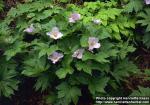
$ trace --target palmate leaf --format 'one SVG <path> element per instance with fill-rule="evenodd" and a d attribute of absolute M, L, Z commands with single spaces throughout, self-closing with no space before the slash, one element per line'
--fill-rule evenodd
<path fill-rule="evenodd" d="M 4 2 L 1 0 L 0 1 L 0 13 L 2 11 L 4 6 Z"/>
<path fill-rule="evenodd" d="M 0 22 L 0 33 L 1 31 L 0 35 L 3 36 L 1 35 L 5 36 L 3 35 L 8 35 L 12 32 L 11 31 L 9 27 L 6 23 L 7 22 L 1 21 Z"/>
<path fill-rule="evenodd" d="M 121 80 L 125 77 L 127 77 L 131 75 L 139 72 L 139 70 L 136 65 L 132 62 L 127 60 L 128 59 L 125 59 L 119 62 L 119 63 L 115 65 L 114 72 L 113 70 L 112 74 L 117 81 L 119 82 L 119 80 Z"/>
<path fill-rule="evenodd" d="M 21 41 L 18 41 L 14 43 L 10 48 L 6 49 L 6 50 L 4 54 L 5 56 L 6 54 L 6 59 L 9 60 L 13 57 L 18 53 L 23 52 L 23 48 L 24 50 L 28 45 L 25 43 Z"/>
<path fill-rule="evenodd" d="M 143 3 L 144 0 L 129 0 L 129 3 L 126 5 L 125 10 L 125 11 L 129 12 L 129 13 L 134 11 L 137 12 L 143 8 L 144 4 L 144 1 Z"/>
<path fill-rule="evenodd" d="M 69 56 L 65 56 L 64 59 L 63 63 L 62 64 L 62 68 L 61 68 L 56 71 L 56 75 L 60 78 L 58 79 L 62 79 L 66 77 L 68 73 L 69 74 L 72 74 L 74 70 L 71 66 L 72 65 L 70 65 L 73 59 L 72 59 L 71 55 L 67 55 Z"/>
<path fill-rule="evenodd" d="M 80 43 L 82 47 L 88 47 L 88 40 L 89 36 L 87 35 L 83 35 L 80 40 Z"/>
<path fill-rule="evenodd" d="M 42 92 L 48 88 L 49 87 L 50 87 L 52 82 L 54 81 L 55 77 L 54 73 L 52 72 L 45 72 L 41 74 L 38 76 L 38 77 L 36 82 L 34 86 L 36 91 L 39 90 L 43 91 Z"/>
<path fill-rule="evenodd" d="M 7 15 L 10 19 L 10 17 L 13 18 L 17 16 L 19 16 L 23 14 L 24 13 L 26 13 L 36 11 L 40 11 L 45 8 L 50 7 L 51 7 L 51 3 L 49 2 L 44 1 L 44 2 L 37 1 L 37 2 L 28 3 L 22 4 L 18 4 L 16 8 L 11 8 L 11 9 L 8 13 Z"/>
<path fill-rule="evenodd" d="M 119 53 L 118 49 L 115 48 L 113 44 L 114 43 L 111 43 L 107 41 L 103 41 L 102 43 L 101 41 L 101 48 L 97 49 L 99 50 L 99 53 L 94 54 L 88 51 L 86 51 L 84 52 L 82 60 L 84 61 L 92 59 L 90 60 L 94 60 L 101 63 L 108 63 L 109 62 L 108 58 L 110 57 L 114 57 L 117 56 L 118 52 Z M 86 44 L 85 46 L 87 46 Z"/>
<path fill-rule="evenodd" d="M 111 35 L 109 32 L 109 30 L 107 30 L 107 28 L 103 26 L 99 27 L 96 25 L 92 23 L 91 23 L 91 19 L 90 22 L 91 24 L 85 25 L 85 26 L 87 30 L 87 34 L 83 34 L 80 40 L 81 45 L 84 47 L 84 45 L 88 42 L 88 38 L 94 36 L 92 37 L 96 37 L 100 39 L 101 40 L 103 40 L 112 36 Z"/>
<path fill-rule="evenodd" d="M 66 77 L 68 73 L 69 74 L 72 74 L 73 72 L 73 68 L 69 67 L 63 67 L 65 68 L 60 68 L 60 69 L 56 71 L 56 75 L 60 78 L 58 79 L 62 79 Z"/>
<path fill-rule="evenodd" d="M 119 50 L 118 54 L 121 59 L 124 59 L 127 55 L 129 53 L 134 52 L 136 48 L 131 45 L 130 46 L 128 42 L 122 43 L 123 42 L 119 43 L 117 44 L 119 45 L 117 45 L 120 50 Z"/>
<path fill-rule="evenodd" d="M 71 86 L 65 82 L 61 83 L 61 84 L 57 86 L 58 94 L 58 98 L 64 100 L 62 101 L 66 104 L 64 105 L 69 105 L 70 102 L 72 102 L 76 105 L 78 101 L 79 97 L 80 95 L 81 97 L 81 92 L 79 88 L 75 86 Z M 60 104 L 63 105 L 65 104 Z"/>
<path fill-rule="evenodd" d="M 57 99 L 57 94 L 55 92 L 51 92 L 51 94 L 50 92 L 48 96 L 46 96 L 46 104 L 50 104 L 55 103 L 56 99 Z M 57 104 L 53 104 L 55 105 Z"/>
<path fill-rule="evenodd" d="M 145 44 L 147 48 L 150 48 L 150 33 L 146 33 L 143 37 L 143 40 L 142 40 L 144 44 Z"/>
<path fill-rule="evenodd" d="M 77 62 L 76 64 L 77 70 L 81 71 L 82 70 L 86 73 L 91 74 L 92 73 L 92 69 L 90 64 L 89 66 L 88 63 L 84 62 Z"/>
<path fill-rule="evenodd" d="M 133 90 L 133 92 L 129 95 L 132 97 L 149 97 L 150 95 L 150 88 L 148 86 L 147 88 L 143 87 L 140 86 L 138 90 Z M 147 105 L 149 103 L 146 104 L 142 103 L 139 105 Z M 138 105 L 136 104 L 128 104 L 131 105 Z M 146 100 L 145 99 L 145 101 L 146 101 Z M 148 101 L 149 101 L 149 100 L 148 99 Z"/>
<path fill-rule="evenodd" d="M 58 41 L 58 43 L 57 44 L 61 51 L 62 51 L 66 54 L 69 54 L 74 52 L 79 46 L 80 41 L 78 36 L 76 35 L 71 35 L 73 36 L 64 37 L 62 40 Z"/>
<path fill-rule="evenodd" d="M 145 9 L 144 12 L 140 12 L 138 15 L 138 17 L 143 18 L 139 20 L 136 22 L 139 23 L 143 26 L 147 26 L 146 31 L 149 32 L 150 30 L 150 9 L 148 8 L 149 9 Z"/>
<path fill-rule="evenodd" d="M 96 78 L 92 77 L 94 78 L 91 78 L 90 82 L 89 80 L 89 83 L 88 87 L 92 95 L 93 93 L 93 96 L 96 92 L 105 93 L 105 90 L 104 90 L 107 85 L 107 84 L 109 80 L 109 78 L 108 77 Z"/>
<path fill-rule="evenodd" d="M 49 43 L 44 44 L 46 43 L 36 42 L 34 43 L 33 41 L 33 44 L 38 45 L 34 47 L 36 48 L 34 49 L 39 50 L 39 54 L 38 57 L 40 58 L 45 55 L 50 55 L 54 52 L 59 49 L 57 45 L 53 45 L 49 46 Z"/>
<path fill-rule="evenodd" d="M 110 56 L 108 55 L 103 52 L 102 52 L 95 54 L 95 55 L 90 52 L 86 51 L 86 53 L 85 51 L 82 59 L 84 61 L 90 60 L 94 60 L 97 61 L 101 63 L 108 63 L 110 61 L 106 59 Z"/>
<path fill-rule="evenodd" d="M 111 37 L 110 33 L 108 31 L 105 27 L 103 27 L 98 34 L 100 34 L 98 36 L 100 40 L 101 40 Z"/>
<path fill-rule="evenodd" d="M 18 89 L 18 84 L 19 82 L 16 77 L 17 76 L 17 72 L 15 71 L 16 67 L 16 66 L 15 62 L 11 61 L 8 61 L 8 62 L 4 60 L 6 59 L 2 58 L 1 57 L 0 66 L 0 96 L 10 97 L 13 93 L 14 95 L 14 91 Z"/>
<path fill-rule="evenodd" d="M 135 27 L 136 21 L 133 17 L 133 19 L 128 19 L 132 17 L 121 15 L 118 17 L 117 17 L 116 21 L 112 22 L 109 26 L 108 24 L 108 29 L 112 29 L 111 30 L 112 33 L 111 33 L 114 37 L 115 39 L 120 40 L 121 40 L 122 35 L 123 35 L 127 37 L 128 37 L 132 35 L 132 32 L 128 30 L 130 29 L 128 28 L 133 28 L 134 30 Z"/>
<path fill-rule="evenodd" d="M 110 8 L 112 9 L 101 9 L 98 14 L 97 17 L 103 20 L 114 19 L 117 17 L 115 16 L 119 16 L 122 10 L 120 9 L 114 8 Z M 105 24 L 104 23 L 104 25 L 105 25 Z"/>
<path fill-rule="evenodd" d="M 132 96 L 145 97 L 149 97 L 150 93 L 150 88 L 148 86 L 147 88 L 143 87 L 139 87 L 139 89 L 137 90 L 135 90 L 129 95 Z M 142 105 L 143 105 L 143 104 L 142 103 Z M 145 105 L 145 104 L 144 103 L 144 105 Z"/>
<path fill-rule="evenodd" d="M 22 74 L 26 75 L 24 76 L 35 77 L 39 75 L 39 74 L 47 70 L 48 70 L 49 66 L 50 65 L 46 64 L 46 58 L 45 57 L 41 57 L 39 60 L 39 58 L 35 56 L 35 57 L 32 58 L 32 57 L 29 58 L 24 61 L 24 68 L 22 72 Z"/>
<path fill-rule="evenodd" d="M 28 17 L 32 18 L 30 21 L 30 22 L 39 21 L 39 22 L 43 20 L 49 18 L 47 17 L 51 17 L 53 14 L 57 14 L 61 12 L 60 9 L 61 11 L 61 7 L 54 6 L 56 7 L 54 7 L 55 9 L 44 10 L 43 12 L 39 12 L 38 14 L 35 14 L 35 17 L 33 13 L 29 15 L 27 15 L 27 19 Z M 50 25 L 50 22 L 53 22 L 51 20 L 49 23 Z M 51 19 L 53 20 L 57 19 L 55 18 L 56 19 Z M 31 15 L 31 16 L 30 17 L 30 15 Z M 53 24 L 54 23 L 52 23 L 52 24 Z"/>

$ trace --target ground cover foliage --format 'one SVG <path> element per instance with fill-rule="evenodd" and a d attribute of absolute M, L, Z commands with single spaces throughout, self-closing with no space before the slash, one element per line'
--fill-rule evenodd
<path fill-rule="evenodd" d="M 125 94 L 122 90 L 123 89 L 123 85 L 127 80 L 128 77 L 141 74 L 144 74 L 146 80 L 150 80 L 149 68 L 143 72 L 131 61 L 128 55 L 132 53 L 142 44 L 143 47 L 148 50 L 150 46 L 150 11 L 149 4 L 143 0 L 86 0 L 81 1 L 77 0 L 58 0 L 54 1 L 50 0 L 25 0 L 13 7 L 9 10 L 6 17 L 2 20 L 0 20 L 0 53 L 1 51 L 0 60 L 0 96 L 10 98 L 22 83 L 21 80 L 25 77 L 31 78 L 31 77 L 36 79 L 35 86 L 34 84 L 35 91 L 42 91 L 40 92 L 48 91 L 48 95 L 46 97 L 46 102 L 55 105 L 62 105 L 77 104 L 80 97 L 84 95 L 81 89 L 85 86 L 94 101 L 96 96 L 127 96 L 138 95 L 136 96 L 148 95 L 150 91 L 149 87 L 139 87 L 139 89 L 130 91 Z M 4 2 L 0 0 L 0 11 L 4 11 Z"/>

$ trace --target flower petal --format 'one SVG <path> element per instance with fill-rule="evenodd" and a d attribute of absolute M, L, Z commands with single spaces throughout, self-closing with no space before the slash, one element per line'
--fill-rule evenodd
<path fill-rule="evenodd" d="M 81 18 L 81 15 L 77 13 L 72 13 L 69 18 L 69 22 L 72 23 L 74 23 Z"/>
<path fill-rule="evenodd" d="M 89 45 L 89 51 L 91 51 L 95 48 L 100 48 L 100 43 L 98 43 L 99 41 L 99 39 L 95 37 L 89 37 L 88 43 Z"/>
<path fill-rule="evenodd" d="M 47 32 L 46 35 L 51 36 L 51 32 Z"/>
<path fill-rule="evenodd" d="M 56 40 L 61 38 L 63 35 L 63 34 L 59 32 L 57 35 L 51 34 L 50 37 Z"/>
<path fill-rule="evenodd" d="M 57 39 L 61 38 L 63 35 L 60 31 L 57 36 Z"/>
<path fill-rule="evenodd" d="M 57 27 L 53 27 L 52 30 L 52 32 L 59 32 L 59 28 Z"/>
<path fill-rule="evenodd" d="M 51 36 L 49 37 L 56 40 L 59 39 L 64 35 L 60 32 L 59 33 L 59 29 L 57 27 L 53 27 L 51 32 L 49 32 L 45 33 L 49 36 Z"/>
<path fill-rule="evenodd" d="M 96 43 L 94 46 L 94 48 L 100 48 L 100 43 Z"/>
<path fill-rule="evenodd" d="M 150 4 L 150 0 L 145 0 L 145 2 L 147 5 Z"/>
<path fill-rule="evenodd" d="M 83 54 L 84 50 L 85 49 L 80 49 L 76 50 L 72 56 L 73 57 L 75 57 L 79 59 L 82 59 Z"/>
<path fill-rule="evenodd" d="M 99 19 L 93 19 L 93 23 L 96 24 L 101 24 L 103 22 Z"/>
<path fill-rule="evenodd" d="M 32 23 L 30 26 L 30 27 L 27 28 L 23 31 L 29 33 L 35 32 L 34 31 L 35 29 Z"/>
<path fill-rule="evenodd" d="M 89 46 L 89 49 L 87 50 L 91 51 L 95 48 L 93 46 Z"/>
<path fill-rule="evenodd" d="M 61 53 L 55 52 L 49 56 L 48 55 L 48 60 L 49 58 L 52 62 L 53 63 L 55 64 L 57 62 L 62 58 L 63 58 L 63 54 Z"/>
<path fill-rule="evenodd" d="M 73 18 L 69 18 L 69 23 L 75 23 L 75 20 Z"/>
<path fill-rule="evenodd" d="M 81 16 L 79 15 L 81 14 L 75 13 L 73 14 L 72 15 L 73 19 L 75 20 L 79 20 Z"/>

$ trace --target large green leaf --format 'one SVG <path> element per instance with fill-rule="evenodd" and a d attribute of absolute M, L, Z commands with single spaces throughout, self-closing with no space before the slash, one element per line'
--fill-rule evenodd
<path fill-rule="evenodd" d="M 132 46 L 134 45 L 131 45 L 127 42 L 123 43 L 118 43 L 117 48 L 118 46 L 119 50 L 118 54 L 121 59 L 124 59 L 127 55 L 129 53 L 134 52 L 136 48 L 134 47 Z"/>
<path fill-rule="evenodd" d="M 143 40 L 142 40 L 144 44 L 145 44 L 147 48 L 150 48 L 150 33 L 148 33 L 143 36 Z"/>
<path fill-rule="evenodd" d="M 147 26 L 146 31 L 149 32 L 150 30 L 150 9 L 148 8 L 149 9 L 145 9 L 144 12 L 140 12 L 138 15 L 138 17 L 141 17 L 143 19 L 140 19 L 136 22 L 139 23 L 143 26 Z"/>
<path fill-rule="evenodd" d="M 144 4 L 143 0 L 129 0 L 129 2 L 125 7 L 125 11 L 129 12 L 133 12 L 133 11 L 137 12 L 141 10 L 143 8 L 143 4 Z"/>
<path fill-rule="evenodd" d="M 148 98 L 150 94 L 150 88 L 149 87 L 145 88 L 147 87 L 143 87 L 139 86 L 138 90 L 133 90 L 133 92 L 129 95 L 132 97 L 147 97 Z M 142 103 L 141 105 L 147 105 L 143 103 Z M 150 100 L 148 99 L 147 99 L 148 102 Z M 129 105 L 131 105 L 130 103 Z M 135 104 L 134 103 L 134 105 L 135 105 Z M 146 100 L 145 100 L 145 101 L 146 101 Z"/>
<path fill-rule="evenodd" d="M 82 35 L 81 40 L 80 38 L 80 43 L 82 47 L 87 47 L 88 46 L 88 42 L 89 36 L 85 35 Z"/>
<path fill-rule="evenodd" d="M 71 56 L 72 55 L 68 55 L 64 57 L 64 62 L 62 62 L 62 68 L 61 68 L 56 71 L 56 75 L 60 78 L 58 79 L 62 79 L 66 77 L 68 73 L 69 74 L 72 74 L 74 70 L 71 66 L 71 63 L 73 59 Z"/>
<path fill-rule="evenodd" d="M 47 88 L 51 86 L 52 81 L 54 81 L 55 77 L 54 73 L 51 71 L 47 72 L 45 72 L 38 76 L 37 80 L 34 86 L 35 88 L 35 90 L 39 90 L 43 91 L 47 89 Z"/>
<path fill-rule="evenodd" d="M 14 94 L 14 90 L 15 92 L 18 88 L 19 81 L 17 79 L 17 72 L 15 71 L 16 67 L 15 62 L 11 61 L 7 61 L 3 58 L 1 58 L 0 65 L 0 96 L 10 97 L 12 97 L 10 96 Z M 1 62 L 2 61 L 4 62 Z"/>
<path fill-rule="evenodd" d="M 84 61 L 89 60 L 93 60 L 97 61 L 101 63 L 106 63 L 110 61 L 108 60 L 106 59 L 110 56 L 103 52 L 100 52 L 96 54 L 95 55 L 90 52 L 84 52 L 84 54 L 82 60 Z"/>
<path fill-rule="evenodd" d="M 6 59 L 9 60 L 13 57 L 18 53 L 24 52 L 24 50 L 28 45 L 26 43 L 18 41 L 19 42 L 14 43 L 11 47 L 7 47 L 9 48 L 5 51 L 4 55 L 6 55 Z"/>
<path fill-rule="evenodd" d="M 2 11 L 4 6 L 4 2 L 1 0 L 0 3 L 0 11 Z"/>
<path fill-rule="evenodd" d="M 22 72 L 22 74 L 26 75 L 27 76 L 31 76 L 32 77 L 37 76 L 41 73 L 47 70 L 48 70 L 49 66 L 50 65 L 46 64 L 46 60 L 45 57 L 40 58 L 39 60 L 38 56 L 36 59 L 36 57 L 34 58 L 29 58 L 24 61 L 24 68 Z"/>
<path fill-rule="evenodd" d="M 56 71 L 56 75 L 60 78 L 58 79 L 62 79 L 65 78 L 67 74 L 72 74 L 74 70 L 72 69 L 74 68 L 68 67 L 63 67 L 65 68 L 60 68 L 60 69 Z"/>
<path fill-rule="evenodd" d="M 40 45 L 39 43 L 39 48 L 37 48 L 39 51 L 39 58 L 45 55 L 50 55 L 54 52 L 59 49 L 57 45 L 53 45 L 49 47 L 49 45 L 42 43 Z"/>
<path fill-rule="evenodd" d="M 147 99 L 143 101 L 149 101 L 149 98 L 148 100 L 150 93 L 150 88 L 148 86 L 147 88 L 139 86 L 139 89 L 137 90 L 133 90 L 133 91 L 130 95 L 130 97 L 146 97 Z M 145 104 L 143 103 L 142 103 L 139 105 L 146 105 L 150 103 Z M 128 104 L 131 105 L 138 105 L 136 104 Z"/>
<path fill-rule="evenodd" d="M 120 81 L 118 80 L 123 80 L 124 77 L 129 77 L 131 75 L 139 72 L 139 70 L 136 65 L 132 62 L 126 59 L 123 60 L 119 62 L 119 63 L 115 65 L 114 71 L 112 73 L 114 77 L 114 79 L 115 77 L 118 82 Z"/>
<path fill-rule="evenodd" d="M 81 97 L 81 92 L 79 88 L 75 86 L 71 86 L 65 82 L 61 83 L 61 84 L 57 86 L 58 94 L 58 98 L 63 99 L 65 102 L 65 104 L 69 104 L 70 102 L 74 102 L 72 103 L 77 104 L 79 97 L 80 95 Z"/>
<path fill-rule="evenodd" d="M 82 70 L 87 73 L 90 74 L 92 73 L 92 69 L 90 64 L 89 66 L 88 63 L 84 62 L 77 62 L 76 66 L 77 68 L 77 70 L 81 71 Z"/>
<path fill-rule="evenodd" d="M 108 77 L 96 78 L 93 77 L 89 82 L 89 83 L 88 87 L 91 93 L 91 94 L 95 94 L 96 92 L 105 93 L 105 90 L 104 90 L 107 85 L 107 84 L 109 80 L 109 78 Z"/>

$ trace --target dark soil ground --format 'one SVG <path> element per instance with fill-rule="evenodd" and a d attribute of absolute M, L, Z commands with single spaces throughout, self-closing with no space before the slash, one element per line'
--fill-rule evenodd
<path fill-rule="evenodd" d="M 133 62 L 134 60 L 134 62 L 143 73 L 145 71 L 143 70 L 150 69 L 150 50 L 143 47 L 141 47 L 137 49 L 130 57 Z M 137 88 L 138 86 L 149 87 L 150 87 L 150 81 L 147 81 L 143 78 L 147 75 L 138 75 L 128 78 L 128 82 L 129 81 L 126 85 L 126 87 L 130 90 L 138 89 Z"/>

